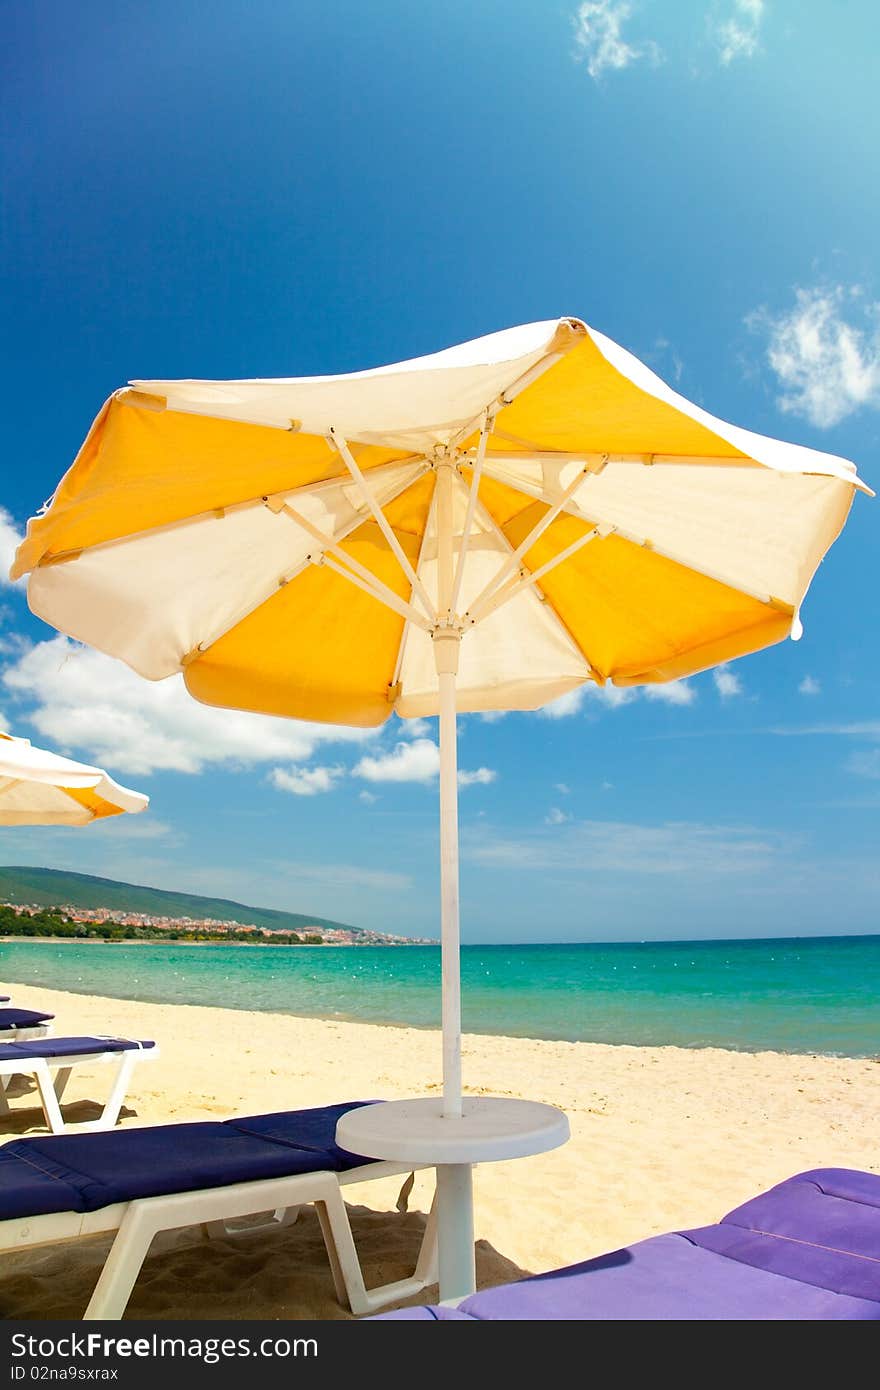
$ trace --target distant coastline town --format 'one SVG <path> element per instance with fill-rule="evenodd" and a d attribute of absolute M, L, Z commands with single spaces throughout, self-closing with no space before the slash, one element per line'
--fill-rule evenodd
<path fill-rule="evenodd" d="M 0 937 L 29 939 L 38 938 L 88 941 L 160 941 L 189 944 L 237 944 L 285 946 L 309 945 L 396 946 L 436 944 L 428 940 L 359 928 L 333 928 L 315 924 L 297 932 L 271 929 L 236 921 L 113 910 L 99 907 L 83 908 L 62 904 L 54 908 L 31 903 L 1 903 L 0 908 Z"/>

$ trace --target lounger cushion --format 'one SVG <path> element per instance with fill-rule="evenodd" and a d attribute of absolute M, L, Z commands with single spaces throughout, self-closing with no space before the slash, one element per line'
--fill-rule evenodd
<path fill-rule="evenodd" d="M 880 1302 L 846 1296 L 732 1260 L 696 1245 L 683 1235 L 673 1234 L 653 1238 L 585 1263 L 517 1283 L 484 1290 L 464 1300 L 456 1311 L 475 1320 L 634 1320 L 638 1321 L 699 1320 L 880 1320 Z M 390 1318 L 411 1317 L 412 1309 L 383 1315 Z M 441 1318 L 451 1310 L 432 1307 L 431 1316 Z"/>
<path fill-rule="evenodd" d="M 52 1212 L 97 1210 L 117 1202 L 317 1171 L 340 1171 L 373 1161 L 337 1148 L 334 1138 L 339 1115 L 366 1102 L 353 1102 L 322 1108 L 226 1122 L 200 1122 L 111 1131 L 28 1138 L 8 1143 L 0 1149 L 0 1220 Z M 264 1119 L 281 1137 L 257 1134 L 255 1129 Z M 296 1144 L 297 1124 L 302 1123 L 303 1145 Z"/>
<path fill-rule="evenodd" d="M 0 1008 L 0 1032 L 5 1031 L 36 1026 L 52 1020 L 55 1016 L 52 1014 L 17 1008 Z"/>
<path fill-rule="evenodd" d="M 464 1300 L 457 1311 L 477 1320 L 880 1320 L 880 1175 L 829 1169 L 807 1172 L 785 1182 L 731 1212 L 718 1225 L 654 1238 L 577 1266 L 478 1293 Z M 401 1310 L 386 1317 L 410 1317 L 413 1310 Z M 434 1308 L 428 1314 L 437 1318 L 449 1311 Z"/>
<path fill-rule="evenodd" d="M 238 1132 L 269 1140 L 274 1143 L 322 1156 L 322 1167 L 340 1171 L 363 1164 L 366 1160 L 361 1156 L 352 1154 L 338 1146 L 335 1141 L 336 1122 L 347 1111 L 364 1102 L 337 1104 L 317 1109 L 292 1112 L 282 1112 L 239 1118 L 231 1122 Z"/>
<path fill-rule="evenodd" d="M 769 1270 L 843 1294 L 880 1300 L 880 1175 L 836 1169 L 810 1171 L 786 1181 L 729 1213 L 719 1225 L 687 1233 L 696 1244 L 747 1264 Z"/>
<path fill-rule="evenodd" d="M 808 1239 L 835 1247 L 880 1257 L 880 1174 L 842 1169 L 815 1169 L 791 1178 L 735 1209 L 723 1218 L 723 1223 L 800 1239 Z"/>
<path fill-rule="evenodd" d="M 854 1298 L 728 1258 L 696 1244 L 681 1234 L 657 1237 L 570 1269 L 500 1289 L 487 1290 L 465 1300 L 460 1309 L 479 1319 L 636 1320 L 880 1320 L 880 1302 Z"/>
<path fill-rule="evenodd" d="M 832 1293 L 873 1300 L 876 1306 L 876 1317 L 880 1318 L 880 1257 L 868 1259 L 810 1244 L 806 1241 L 783 1239 L 722 1224 L 688 1233 L 690 1238 L 701 1248 L 754 1269 L 773 1273 Z"/>
<path fill-rule="evenodd" d="M 25 1154 L 11 1154 L 12 1144 L 0 1146 L 0 1219 L 34 1217 L 48 1213 L 84 1210 L 76 1187 L 65 1182 L 62 1175 L 46 1173 L 39 1163 L 31 1163 Z"/>
<path fill-rule="evenodd" d="M 117 1053 L 130 1050 L 148 1050 L 156 1047 L 152 1040 L 137 1041 L 125 1039 L 86 1037 L 36 1039 L 32 1041 L 0 1044 L 0 1061 L 13 1059 L 52 1058 L 107 1053 Z"/>

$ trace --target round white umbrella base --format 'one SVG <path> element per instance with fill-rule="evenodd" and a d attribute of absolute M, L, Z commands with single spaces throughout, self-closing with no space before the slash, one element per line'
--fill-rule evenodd
<path fill-rule="evenodd" d="M 337 1125 L 336 1140 L 341 1147 L 366 1157 L 435 1166 L 482 1163 L 530 1156 L 557 1148 L 570 1138 L 569 1122 L 564 1112 L 551 1105 L 518 1099 L 479 1096 L 464 1098 L 461 1117 L 444 1116 L 442 1097 L 426 1097 L 361 1106 L 342 1115 Z"/>
<path fill-rule="evenodd" d="M 546 1104 L 516 1099 L 480 1096 L 463 1099 L 461 1116 L 444 1115 L 441 1097 L 420 1098 L 361 1106 L 343 1115 L 337 1125 L 336 1140 L 341 1147 L 367 1157 L 434 1166 L 437 1172 L 439 1284 L 440 1300 L 460 1299 L 475 1290 L 472 1164 L 535 1155 L 561 1146 L 570 1136 L 568 1119 L 561 1110 Z"/>

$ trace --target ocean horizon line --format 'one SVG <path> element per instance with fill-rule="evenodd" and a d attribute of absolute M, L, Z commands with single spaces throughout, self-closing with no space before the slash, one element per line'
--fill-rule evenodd
<path fill-rule="evenodd" d="M 440 939 L 417 938 L 363 943 L 318 942 L 274 943 L 270 937 L 246 941 L 169 939 L 165 941 L 161 937 L 109 939 L 36 935 L 0 934 L 0 944 L 92 946 L 126 946 L 168 948 L 272 949 L 288 951 L 313 950 L 397 951 L 403 946 L 409 949 L 440 950 Z M 850 932 L 846 933 L 811 933 L 776 936 L 622 938 L 618 939 L 590 938 L 579 940 L 553 939 L 537 941 L 461 941 L 460 950 L 538 950 L 575 949 L 583 947 L 606 949 L 646 947 L 704 946 L 734 946 L 756 944 L 789 944 L 801 942 L 844 942 L 880 939 L 880 932 Z"/>
<path fill-rule="evenodd" d="M 745 1051 L 772 1051 L 870 1057 L 878 1054 L 876 977 L 880 963 L 880 933 L 846 936 L 595 943 L 468 944 L 462 948 L 463 1025 L 467 1033 L 635 1045 L 712 1046 Z M 227 945 L 195 949 L 186 943 L 114 942 L 110 950 L 94 950 L 95 943 L 25 939 L 0 944 L 0 974 L 4 981 L 108 997 L 426 1028 L 440 1023 L 440 954 L 437 946 L 336 946 L 331 949 Z"/>

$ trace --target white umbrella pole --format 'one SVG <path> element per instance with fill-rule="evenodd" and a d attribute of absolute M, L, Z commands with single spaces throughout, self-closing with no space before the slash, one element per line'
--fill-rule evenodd
<path fill-rule="evenodd" d="M 462 1124 L 459 910 L 459 870 L 456 723 L 456 673 L 439 670 L 441 894 L 442 1017 L 443 1059 L 443 1122 L 452 1126 Z M 438 1271 L 441 1298 L 463 1297 L 475 1289 L 474 1226 L 472 1169 L 470 1163 L 444 1163 L 437 1167 L 438 1229 Z M 459 642 L 434 638 L 439 648 L 457 658 Z M 438 666 L 443 664 L 438 652 Z"/>
<path fill-rule="evenodd" d="M 462 1116 L 461 1075 L 458 798 L 456 722 L 456 682 L 461 642 L 461 629 L 455 625 L 451 607 L 455 588 L 455 552 L 453 491 L 455 479 L 453 459 L 445 458 L 437 463 L 436 500 L 438 580 L 438 621 L 432 633 L 439 694 L 441 917 L 443 1080 L 443 1116 L 456 1119 Z"/>
<path fill-rule="evenodd" d="M 458 804 L 456 680 L 461 639 L 460 629 L 438 626 L 432 633 L 439 691 L 441 913 L 443 1092 L 443 1117 L 451 1126 L 462 1122 Z M 437 1166 L 439 1284 L 442 1298 L 461 1297 L 474 1291 L 475 1279 L 472 1171 L 470 1164 L 451 1162 Z M 439 608 L 441 615 L 449 618 L 454 582 L 453 467 L 450 461 L 438 466 L 437 491 Z"/>
<path fill-rule="evenodd" d="M 449 1118 L 461 1118 L 462 1109 L 460 961 L 459 858 L 456 714 L 456 677 L 454 672 L 439 672 L 440 822 L 443 1075 L 443 1114 Z"/>

